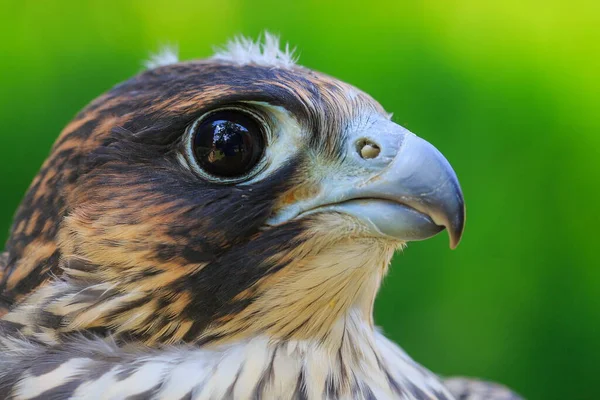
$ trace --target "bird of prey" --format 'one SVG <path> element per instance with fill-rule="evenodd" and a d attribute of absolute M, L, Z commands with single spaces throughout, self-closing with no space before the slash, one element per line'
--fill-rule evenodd
<path fill-rule="evenodd" d="M 148 69 L 93 101 L 63 130 L 17 211 L 1 264 L 0 399 L 518 399 L 517 395 L 498 385 L 463 379 L 444 380 L 418 364 L 375 328 L 372 314 L 375 297 L 394 251 L 410 241 L 426 239 L 446 228 L 453 248 L 460 242 L 465 220 L 463 196 L 455 173 L 437 148 L 395 123 L 374 99 L 348 84 L 296 64 L 292 50 L 281 50 L 276 36 L 267 35 L 261 43 L 239 38 L 208 59 L 180 63 L 169 52 L 152 60 Z"/>

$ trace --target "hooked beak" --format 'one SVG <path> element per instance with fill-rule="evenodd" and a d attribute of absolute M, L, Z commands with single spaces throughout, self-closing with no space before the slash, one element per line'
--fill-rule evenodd
<path fill-rule="evenodd" d="M 352 136 L 349 140 L 348 157 L 354 165 L 352 170 L 367 171 L 353 176 L 338 176 L 323 184 L 324 188 L 320 194 L 306 203 L 299 205 L 293 213 L 296 217 L 323 212 L 340 212 L 354 217 L 368 227 L 372 234 L 403 241 L 423 240 L 432 237 L 445 228 L 449 232 L 450 246 L 453 250 L 458 244 L 462 236 L 465 223 L 465 206 L 462 192 L 456 175 L 446 158 L 431 144 L 398 125 L 386 120 L 371 127 L 368 133 L 358 132 L 354 136 L 370 139 L 381 149 L 377 156 L 366 159 L 360 156 Z"/>
<path fill-rule="evenodd" d="M 348 190 L 348 199 L 331 206 L 332 210 L 345 212 L 372 224 L 382 234 L 406 241 L 427 239 L 446 228 L 450 239 L 450 246 L 453 250 L 459 243 L 463 233 L 466 215 L 463 195 L 456 174 L 444 156 L 431 144 L 408 131 L 397 154 L 387 168 L 369 180 Z"/>

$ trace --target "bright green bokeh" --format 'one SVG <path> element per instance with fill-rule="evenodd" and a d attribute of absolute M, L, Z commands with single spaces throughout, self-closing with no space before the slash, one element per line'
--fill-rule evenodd
<path fill-rule="evenodd" d="M 141 60 L 164 43 L 176 43 L 183 59 L 209 56 L 212 48 L 239 33 L 255 37 L 265 28 L 279 34 L 299 49 L 301 63 L 354 84 L 380 100 L 396 121 L 435 144 L 450 160 L 460 178 L 468 206 L 468 222 L 463 243 L 455 252 L 448 249 L 446 235 L 411 245 L 396 259 L 377 301 L 376 320 L 384 331 L 427 367 L 439 373 L 479 376 L 504 382 L 532 399 L 596 399 L 600 364 L 600 263 L 597 256 L 600 195 L 600 3 L 596 1 L 443 1 L 335 2 L 191 1 L 72 1 L 63 2 L 39 1 L 3 2 L 0 12 L 0 112 L 1 240 L 5 239 L 13 212 L 61 128 L 92 98 L 141 70 Z"/>

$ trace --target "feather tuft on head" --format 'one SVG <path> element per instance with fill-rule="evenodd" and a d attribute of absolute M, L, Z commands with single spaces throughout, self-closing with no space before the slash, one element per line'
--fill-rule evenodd
<path fill-rule="evenodd" d="M 151 54 L 150 58 L 144 62 L 144 66 L 148 69 L 150 69 L 168 65 L 177 63 L 179 61 L 178 56 L 178 50 L 176 46 L 171 45 L 162 47 L 157 53 Z"/>
<path fill-rule="evenodd" d="M 279 36 L 266 32 L 255 41 L 243 36 L 239 36 L 228 42 L 224 48 L 218 48 L 212 58 L 216 60 L 226 61 L 241 65 L 250 64 L 254 64 L 262 66 L 270 66 L 278 68 L 292 68 L 296 63 L 295 48 L 291 48 L 287 42 L 282 50 L 280 47 L 280 41 Z"/>

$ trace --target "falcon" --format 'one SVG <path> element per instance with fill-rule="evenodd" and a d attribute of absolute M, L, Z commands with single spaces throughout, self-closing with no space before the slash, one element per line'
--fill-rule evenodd
<path fill-rule="evenodd" d="M 429 143 L 391 121 L 391 117 L 373 98 L 348 84 L 296 64 L 293 51 L 280 49 L 278 37 L 266 35 L 261 43 L 239 37 L 209 59 L 180 62 L 169 52 L 152 59 L 148 69 L 93 101 L 63 130 L 17 211 L 0 264 L 0 399 L 518 399 L 517 395 L 499 385 L 461 378 L 444 380 L 418 364 L 374 327 L 373 314 L 374 299 L 394 252 L 410 241 L 427 239 L 446 229 L 453 249 L 463 234 L 465 215 L 463 196 L 455 173 L 443 155 Z"/>

